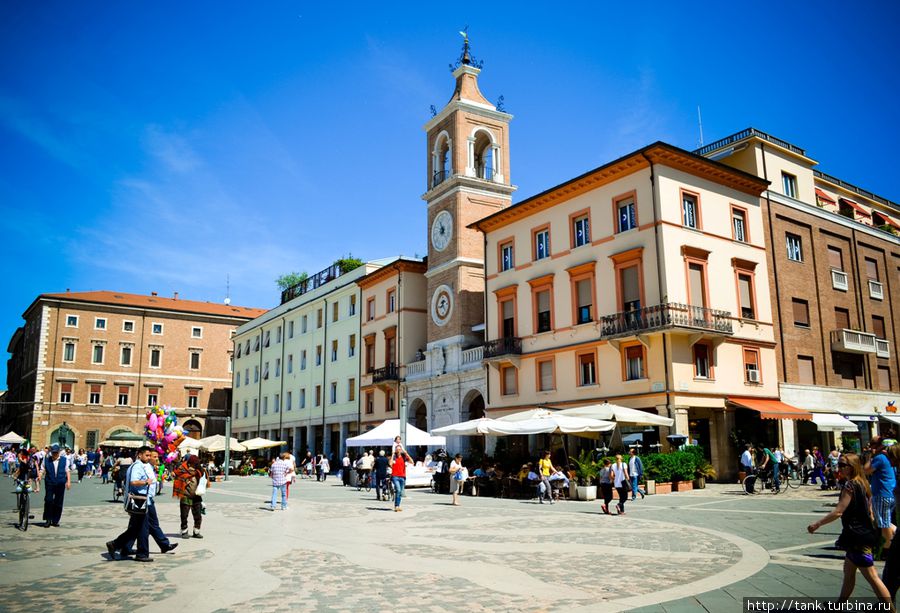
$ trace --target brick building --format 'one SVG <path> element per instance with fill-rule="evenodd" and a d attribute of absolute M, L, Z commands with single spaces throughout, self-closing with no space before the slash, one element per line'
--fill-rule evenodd
<path fill-rule="evenodd" d="M 62 433 L 70 446 L 91 447 L 118 431 L 141 433 L 147 407 L 157 404 L 175 407 L 181 423 L 195 438 L 222 431 L 231 393 L 231 338 L 237 326 L 265 312 L 258 309 L 228 305 L 171 298 L 102 291 L 39 295 L 23 314 L 25 324 L 15 331 L 9 344 L 8 389 L 4 419 L 11 428 L 42 446 L 57 441 Z"/>

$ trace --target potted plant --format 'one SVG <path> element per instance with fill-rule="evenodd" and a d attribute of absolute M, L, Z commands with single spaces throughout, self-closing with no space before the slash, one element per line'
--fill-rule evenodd
<path fill-rule="evenodd" d="M 698 454 L 695 450 L 685 450 L 669 454 L 672 460 L 672 468 L 673 490 L 678 492 L 689 491 L 693 490 L 693 481 L 698 463 L 698 458 L 702 460 L 702 455 Z"/>
<path fill-rule="evenodd" d="M 666 494 L 671 493 L 672 489 L 671 476 L 671 465 L 670 454 L 657 453 L 648 455 L 644 460 L 645 468 L 645 476 L 648 486 L 648 494 L 652 488 L 654 494 Z"/>
<path fill-rule="evenodd" d="M 693 483 L 693 487 L 696 489 L 705 489 L 707 479 L 715 479 L 717 476 L 717 472 L 711 463 L 704 459 L 696 466 L 695 473 L 696 476 Z"/>
<path fill-rule="evenodd" d="M 591 457 L 589 452 L 582 450 L 577 458 L 572 458 L 575 466 L 576 494 L 577 499 L 586 501 L 595 500 L 597 496 L 597 486 L 591 484 L 593 480 L 599 473 L 597 465 Z"/>

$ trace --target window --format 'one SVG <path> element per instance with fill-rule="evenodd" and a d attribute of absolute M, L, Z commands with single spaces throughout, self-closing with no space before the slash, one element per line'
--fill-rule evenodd
<path fill-rule="evenodd" d="M 797 235 L 786 233 L 787 258 L 792 261 L 803 262 L 802 245 L 801 237 Z"/>
<path fill-rule="evenodd" d="M 293 355 L 289 354 L 287 358 L 287 363 L 286 367 L 288 375 L 293 373 Z"/>
<path fill-rule="evenodd" d="M 201 327 L 196 326 L 191 328 L 191 337 L 199 339 L 202 338 L 203 328 Z"/>
<path fill-rule="evenodd" d="M 339 318 L 339 302 L 334 302 L 332 305 L 332 322 L 337 322 Z"/>
<path fill-rule="evenodd" d="M 131 320 L 126 320 L 124 321 L 123 322 L 123 326 L 122 331 L 128 333 L 133 333 L 134 331 L 135 322 Z"/>
<path fill-rule="evenodd" d="M 244 353 L 248 355 L 250 354 L 250 347 L 251 343 L 250 339 L 247 339 Z"/>
<path fill-rule="evenodd" d="M 809 328 L 810 326 L 808 301 L 795 298 L 792 301 L 792 307 L 794 322 L 794 326 Z"/>
<path fill-rule="evenodd" d="M 538 391 L 550 391 L 555 389 L 554 374 L 554 364 L 553 360 L 537 361 L 538 379 Z"/>
<path fill-rule="evenodd" d="M 276 358 L 275 365 L 275 377 L 280 377 L 281 375 L 281 360 L 280 358 Z"/>
<path fill-rule="evenodd" d="M 578 366 L 578 386 L 586 386 L 596 384 L 596 373 L 595 352 L 580 354 L 577 356 Z"/>
<path fill-rule="evenodd" d="M 301 319 L 301 334 L 305 334 L 307 331 L 308 316 L 307 315 L 303 315 Z"/>
<path fill-rule="evenodd" d="M 91 384 L 89 389 L 89 393 L 88 404 L 95 405 L 99 405 L 101 402 L 101 385 L 97 384 Z"/>
<path fill-rule="evenodd" d="M 235 386 L 236 388 L 240 388 L 241 386 L 241 377 L 240 373 L 238 373 L 235 378 Z"/>
<path fill-rule="evenodd" d="M 78 319 L 79 319 L 77 315 L 66 315 L 66 327 L 73 327 L 78 328 Z"/>
<path fill-rule="evenodd" d="M 158 322 L 153 322 L 151 325 L 151 334 L 156 335 L 163 335 L 163 324 Z"/>
<path fill-rule="evenodd" d="M 849 310 L 845 308 L 835 307 L 835 321 L 837 329 L 850 329 L 850 319 Z"/>
<path fill-rule="evenodd" d="M 330 404 L 337 404 L 337 382 L 331 382 L 330 387 Z"/>
<path fill-rule="evenodd" d="M 262 414 L 267 416 L 268 412 L 268 396 L 264 396 L 262 400 Z"/>
<path fill-rule="evenodd" d="M 198 408 L 199 394 L 199 390 L 193 389 L 188 390 L 187 408 Z"/>
<path fill-rule="evenodd" d="M 248 402 L 244 400 L 243 407 L 243 412 L 242 416 L 245 418 L 249 417 L 248 416 Z"/>
<path fill-rule="evenodd" d="M 253 382 L 258 384 L 259 380 L 260 370 L 259 366 L 254 366 L 254 373 Z"/>
<path fill-rule="evenodd" d="M 622 295 L 622 310 L 626 312 L 641 310 L 640 287 L 640 282 L 639 275 L 640 269 L 638 265 L 619 268 L 619 278 Z"/>
<path fill-rule="evenodd" d="M 500 308 L 502 320 L 502 338 L 511 338 L 516 336 L 515 307 L 515 301 L 513 297 L 500 301 Z"/>
<path fill-rule="evenodd" d="M 365 410 L 366 414 L 374 414 L 374 393 L 371 391 L 367 391 L 365 399 Z"/>
<path fill-rule="evenodd" d="M 501 366 L 501 395 L 517 395 L 517 369 L 513 366 Z"/>
<path fill-rule="evenodd" d="M 693 347 L 694 375 L 696 379 L 711 379 L 710 346 L 704 343 L 696 343 Z"/>
<path fill-rule="evenodd" d="M 282 341 L 282 327 L 280 324 L 276 329 L 276 344 L 280 344 Z"/>
<path fill-rule="evenodd" d="M 321 394 L 322 390 L 320 385 L 316 385 L 315 388 L 315 406 L 320 406 L 322 401 Z"/>
<path fill-rule="evenodd" d="M 337 339 L 332 341 L 331 354 L 331 361 L 333 362 L 337 361 L 338 357 L 338 343 Z"/>
<path fill-rule="evenodd" d="M 242 344 L 237 342 L 236 347 L 236 354 L 235 358 L 238 359 L 241 357 L 242 353 Z"/>
<path fill-rule="evenodd" d="M 793 198 L 797 198 L 797 189 L 796 176 L 782 171 L 783 193 L 787 196 Z"/>
<path fill-rule="evenodd" d="M 61 383 L 60 389 L 60 393 L 59 402 L 62 404 L 68 404 L 72 402 L 72 391 L 73 383 Z"/>
<path fill-rule="evenodd" d="M 551 308 L 551 289 L 542 289 L 534 293 L 536 316 L 536 333 L 548 332 L 552 330 Z"/>
<path fill-rule="evenodd" d="M 120 364 L 122 366 L 131 366 L 132 360 L 132 346 L 126 345 L 121 347 Z"/>
<path fill-rule="evenodd" d="M 262 374 L 263 380 L 268 380 L 269 376 L 269 362 L 265 362 L 263 366 L 263 369 Z"/>
<path fill-rule="evenodd" d="M 273 411 L 276 413 L 280 412 L 280 394 L 275 393 L 274 396 Z"/>
<path fill-rule="evenodd" d="M 617 218 L 617 232 L 622 233 L 637 227 L 637 222 L 635 201 L 633 195 L 619 200 L 615 203 Z"/>
<path fill-rule="evenodd" d="M 257 335 L 254 340 L 254 352 L 258 352 L 260 350 L 261 336 Z"/>
<path fill-rule="evenodd" d="M 147 399 L 147 406 L 152 407 L 158 405 L 158 388 L 148 388 L 147 393 L 148 394 Z"/>
<path fill-rule="evenodd" d="M 348 401 L 352 402 L 356 400 L 356 393 L 355 395 L 356 387 L 356 379 L 351 377 L 348 381 L 348 387 L 347 391 Z"/>
<path fill-rule="evenodd" d="M 757 349 L 744 348 L 743 352 L 745 379 L 745 383 L 756 384 L 761 383 L 761 376 L 759 364 L 759 353 Z"/>
<path fill-rule="evenodd" d="M 304 389 L 300 389 L 300 393 L 298 406 L 300 409 L 304 409 L 306 405 L 306 392 L 305 387 Z"/>
<path fill-rule="evenodd" d="M 249 384 L 249 368 L 247 368 L 246 370 L 245 368 L 244 379 L 244 383 L 245 385 Z"/>
<path fill-rule="evenodd" d="M 873 322 L 872 331 L 878 339 L 886 339 L 885 330 L 885 321 L 883 317 L 879 316 L 872 316 L 872 324 Z"/>
<path fill-rule="evenodd" d="M 288 325 L 287 330 L 288 338 L 291 339 L 294 337 L 294 321 L 292 320 L 288 322 L 287 327 Z"/>
<path fill-rule="evenodd" d="M 370 373 L 374 371 L 375 357 L 375 352 L 374 335 L 373 335 L 365 339 L 365 363 L 366 373 Z"/>
<path fill-rule="evenodd" d="M 97 330 L 107 330 L 107 319 L 105 318 L 95 317 L 95 323 L 94 328 Z"/>
<path fill-rule="evenodd" d="M 396 289 L 390 289 L 387 293 L 387 312 L 392 313 L 396 311 Z"/>
<path fill-rule="evenodd" d="M 890 380 L 890 371 L 889 367 L 885 366 L 879 366 L 877 369 L 878 389 L 884 391 L 888 391 L 891 389 Z"/>
<path fill-rule="evenodd" d="M 235 402 L 233 414 L 233 419 L 237 419 L 239 415 L 239 410 L 240 404 L 239 402 Z"/>
<path fill-rule="evenodd" d="M 270 346 L 271 335 L 271 331 L 267 330 L 264 334 L 264 347 L 267 348 Z"/>
<path fill-rule="evenodd" d="M 645 378 L 644 369 L 644 346 L 639 344 L 625 347 L 624 351 L 625 367 L 625 380 L 637 380 Z"/>
<path fill-rule="evenodd" d="M 63 360 L 65 362 L 74 362 L 75 358 L 75 354 L 76 344 L 74 341 L 67 341 L 64 343 Z"/>
<path fill-rule="evenodd" d="M 367 300 L 366 306 L 367 310 L 367 321 L 371 321 L 375 319 L 375 299 L 376 298 L 372 297 Z"/>
<path fill-rule="evenodd" d="M 753 277 L 751 274 L 738 272 L 738 279 L 739 295 L 740 301 L 741 317 L 744 319 L 755 319 L 755 311 L 753 291 Z"/>
<path fill-rule="evenodd" d="M 546 227 L 534 232 L 534 260 L 540 260 L 550 256 L 550 237 L 549 228 Z"/>
<path fill-rule="evenodd" d="M 306 356 L 307 358 L 306 350 L 301 350 L 300 369 L 301 370 L 305 370 L 307 361 Z"/>
<path fill-rule="evenodd" d="M 351 295 L 349 299 L 349 306 L 348 315 L 352 317 L 356 315 L 356 305 L 357 301 L 356 299 L 356 295 Z"/>
<path fill-rule="evenodd" d="M 190 354 L 190 370 L 200 370 L 200 353 L 193 350 Z"/>
<path fill-rule="evenodd" d="M 93 345 L 92 360 L 92 364 L 103 364 L 104 360 L 104 345 L 100 344 Z"/>
<path fill-rule="evenodd" d="M 814 368 L 814 358 L 810 356 L 806 356 L 798 355 L 797 359 L 798 371 L 798 384 L 813 385 L 815 384 Z"/>
<path fill-rule="evenodd" d="M 844 270 L 844 255 L 838 247 L 828 247 L 828 265 L 835 270 Z"/>
<path fill-rule="evenodd" d="M 573 243 L 573 249 L 590 243 L 590 219 L 589 215 L 582 215 L 577 217 L 572 221 Z"/>
<path fill-rule="evenodd" d="M 316 314 L 316 328 L 318 329 L 322 327 L 323 325 L 323 308 L 318 308 Z"/>
<path fill-rule="evenodd" d="M 869 258 L 865 258 L 866 275 L 869 281 L 879 282 L 879 276 L 877 262 L 875 259 Z"/>
<path fill-rule="evenodd" d="M 129 402 L 129 386 L 121 386 L 118 389 L 117 406 L 128 406 Z"/>
<path fill-rule="evenodd" d="M 258 399 L 254 398 L 252 402 L 253 402 L 253 407 L 252 416 L 257 416 L 258 412 Z"/>
<path fill-rule="evenodd" d="M 697 229 L 699 228 L 699 217 L 698 198 L 695 194 L 682 193 L 682 204 L 683 226 L 690 228 Z"/>
<path fill-rule="evenodd" d="M 581 324 L 593 321 L 593 315 L 592 308 L 593 304 L 592 291 L 592 281 L 589 279 L 583 279 L 575 283 L 577 303 L 577 318 L 576 323 Z"/>
<path fill-rule="evenodd" d="M 348 357 L 354 357 L 356 348 L 356 336 L 357 335 L 353 334 L 349 336 L 348 347 Z"/>
<path fill-rule="evenodd" d="M 500 258 L 501 262 L 500 271 L 506 271 L 514 268 L 514 250 L 512 241 L 510 241 L 500 245 Z"/>
<path fill-rule="evenodd" d="M 294 394 L 289 390 L 287 394 L 284 398 L 284 411 L 290 411 L 293 407 Z"/>
<path fill-rule="evenodd" d="M 732 207 L 732 227 L 734 240 L 741 242 L 749 242 L 747 230 L 747 212 L 743 209 L 735 207 Z"/>
<path fill-rule="evenodd" d="M 315 366 L 320 366 L 322 363 L 322 347 L 321 345 L 317 345 L 316 347 Z"/>

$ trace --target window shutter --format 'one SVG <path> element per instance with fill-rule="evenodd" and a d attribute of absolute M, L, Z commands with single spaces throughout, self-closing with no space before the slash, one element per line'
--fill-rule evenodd
<path fill-rule="evenodd" d="M 631 266 L 621 270 L 621 278 L 623 297 L 623 303 L 632 303 L 640 300 L 640 294 L 638 270 L 638 266 Z"/>
<path fill-rule="evenodd" d="M 867 278 L 874 281 L 879 281 L 878 273 L 877 262 L 872 259 L 867 258 L 865 259 Z"/>
<path fill-rule="evenodd" d="M 841 308 L 835 308 L 835 315 L 836 327 L 839 329 L 850 329 L 849 314 L 849 310 Z"/>
<path fill-rule="evenodd" d="M 812 357 L 804 356 L 798 356 L 798 382 L 801 384 L 806 384 L 811 385 L 815 383 L 814 378 L 814 362 Z"/>
<path fill-rule="evenodd" d="M 549 290 L 544 290 L 537 293 L 537 308 L 538 312 L 546 312 L 550 310 L 550 294 Z"/>
<path fill-rule="evenodd" d="M 553 389 L 553 365 L 551 361 L 545 361 L 540 363 L 540 389 L 543 391 Z"/>
<path fill-rule="evenodd" d="M 842 254 L 841 250 L 833 247 L 828 247 L 828 253 L 829 265 L 832 269 L 843 270 L 842 258 Z"/>
<path fill-rule="evenodd" d="M 873 331 L 878 339 L 882 339 L 886 338 L 885 333 L 885 329 L 884 318 L 877 316 L 873 316 Z"/>
<path fill-rule="evenodd" d="M 101 386 L 98 384 L 92 384 L 90 387 L 90 392 L 93 393 L 99 394 L 101 390 Z"/>
<path fill-rule="evenodd" d="M 71 393 L 72 391 L 72 383 L 62 383 L 61 386 L 61 391 L 65 393 Z"/>
<path fill-rule="evenodd" d="M 513 300 L 507 300 L 502 303 L 503 320 L 511 319 L 514 317 L 513 304 Z"/>
<path fill-rule="evenodd" d="M 745 275 L 739 275 L 739 282 L 741 306 L 748 309 L 752 308 L 751 291 L 751 287 L 750 277 Z"/>
<path fill-rule="evenodd" d="M 591 293 L 591 282 L 588 278 L 577 282 L 578 306 L 580 307 L 589 306 L 593 304 Z"/>
<path fill-rule="evenodd" d="M 794 299 L 792 303 L 794 320 L 795 324 L 804 325 L 809 326 L 809 317 L 808 302 L 798 299 Z"/>
<path fill-rule="evenodd" d="M 699 264 L 692 264 L 689 267 L 690 295 L 690 302 L 691 306 L 705 306 L 705 298 L 703 274 L 703 267 Z"/>

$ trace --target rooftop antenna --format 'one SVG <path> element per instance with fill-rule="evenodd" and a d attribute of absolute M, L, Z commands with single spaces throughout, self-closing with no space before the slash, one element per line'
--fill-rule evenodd
<path fill-rule="evenodd" d="M 703 148 L 704 142 L 702 124 L 702 120 L 701 109 L 698 104 L 697 110 L 698 114 L 699 134 L 699 146 Z"/>
<path fill-rule="evenodd" d="M 226 305 L 230 305 L 231 301 L 230 296 L 230 276 L 228 273 L 226 276 L 226 297 L 224 300 L 224 304 Z"/>

